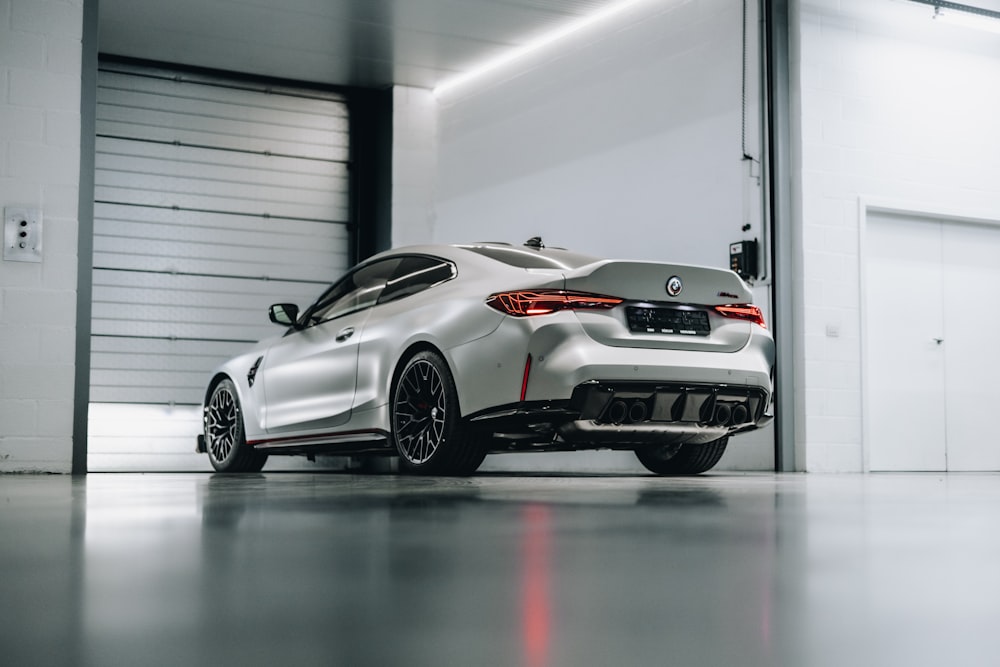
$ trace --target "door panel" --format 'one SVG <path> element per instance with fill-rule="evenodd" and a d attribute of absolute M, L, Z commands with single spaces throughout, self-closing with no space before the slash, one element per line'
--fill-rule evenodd
<path fill-rule="evenodd" d="M 1000 327 L 1000 230 L 991 227 L 952 223 L 943 226 L 945 340 L 943 344 L 945 357 L 946 377 L 947 451 L 948 471 L 1000 470 L 1000 440 L 997 435 L 996 383 L 1000 376 L 1000 354 L 996 351 Z"/>
<path fill-rule="evenodd" d="M 1000 374 L 1000 355 L 996 351 L 996 333 L 1000 328 L 1000 229 L 992 226 L 933 221 L 899 215 L 872 214 L 868 223 L 866 335 L 869 362 L 866 409 L 871 470 L 1000 471 L 1000 444 L 993 418 L 993 385 Z"/>
<path fill-rule="evenodd" d="M 266 398 L 265 427 L 269 434 L 308 430 L 326 429 L 343 425 L 349 420 L 357 384 L 358 350 L 364 326 L 380 296 L 401 260 L 396 257 L 370 262 L 353 270 L 332 286 L 300 317 L 299 326 L 306 327 L 288 334 L 269 349 L 258 373 L 263 383 Z"/>
<path fill-rule="evenodd" d="M 342 425 L 349 420 L 355 392 L 360 334 L 372 309 L 368 308 L 295 332 L 282 338 L 268 350 L 257 376 L 258 380 L 263 386 L 267 402 L 264 423 L 269 434 L 301 430 L 325 429 Z"/>
<path fill-rule="evenodd" d="M 942 223 L 917 221 L 888 215 L 870 215 L 867 229 L 866 330 L 868 369 L 866 415 L 869 443 L 869 465 L 872 470 L 934 471 L 946 469 L 944 404 L 945 400 L 944 346 L 936 341 L 944 336 L 941 242 Z"/>

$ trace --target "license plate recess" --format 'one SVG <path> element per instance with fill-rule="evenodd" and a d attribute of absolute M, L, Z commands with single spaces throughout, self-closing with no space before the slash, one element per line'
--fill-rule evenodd
<path fill-rule="evenodd" d="M 627 306 L 626 311 L 630 332 L 639 333 L 696 336 L 708 336 L 711 332 L 708 314 L 705 310 L 690 308 L 635 306 Z"/>

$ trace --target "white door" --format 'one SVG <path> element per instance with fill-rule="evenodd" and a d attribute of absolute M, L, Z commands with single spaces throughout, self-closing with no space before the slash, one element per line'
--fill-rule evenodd
<path fill-rule="evenodd" d="M 943 239 L 945 344 L 947 441 L 948 469 L 958 471 L 1000 470 L 1000 444 L 998 410 L 998 383 L 1000 376 L 1000 228 L 946 222 L 943 226 Z"/>
<path fill-rule="evenodd" d="M 867 235 L 866 316 L 868 372 L 866 414 L 869 443 L 869 465 L 872 470 L 946 470 L 944 406 L 945 386 L 943 343 L 936 342 L 943 338 L 941 236 L 941 223 L 919 222 L 886 216 L 869 216 Z"/>
<path fill-rule="evenodd" d="M 1000 470 L 1000 448 L 990 412 L 993 379 L 1000 373 L 1000 357 L 991 341 L 1000 324 L 1000 267 L 994 257 L 1000 254 L 1000 229 L 989 227 L 881 213 L 869 215 L 866 242 L 866 311 L 867 389 L 865 414 L 870 469 L 920 471 Z"/>

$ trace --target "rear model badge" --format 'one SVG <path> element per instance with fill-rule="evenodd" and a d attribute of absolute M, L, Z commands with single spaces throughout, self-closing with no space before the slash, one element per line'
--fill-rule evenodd
<path fill-rule="evenodd" d="M 675 297 L 681 293 L 683 289 L 683 285 L 681 279 L 677 276 L 671 276 L 666 283 L 666 290 L 669 295 Z"/>

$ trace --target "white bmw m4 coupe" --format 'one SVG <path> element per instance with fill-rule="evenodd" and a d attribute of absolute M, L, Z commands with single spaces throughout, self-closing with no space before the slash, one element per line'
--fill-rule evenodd
<path fill-rule="evenodd" d="M 204 432 L 197 445 L 219 472 L 260 471 L 269 455 L 397 455 L 401 471 L 426 474 L 461 475 L 473 473 L 489 453 L 597 449 L 632 450 L 647 469 L 660 475 L 695 474 L 711 469 L 721 458 L 731 436 L 760 428 L 769 422 L 775 345 L 747 284 L 730 270 L 652 262 L 604 260 L 546 246 L 536 237 L 521 247 L 498 243 L 408 247 L 378 254 L 352 269 L 303 311 L 293 304 L 272 305 L 269 318 L 284 331 L 219 367 L 208 384 L 203 406 Z"/>

